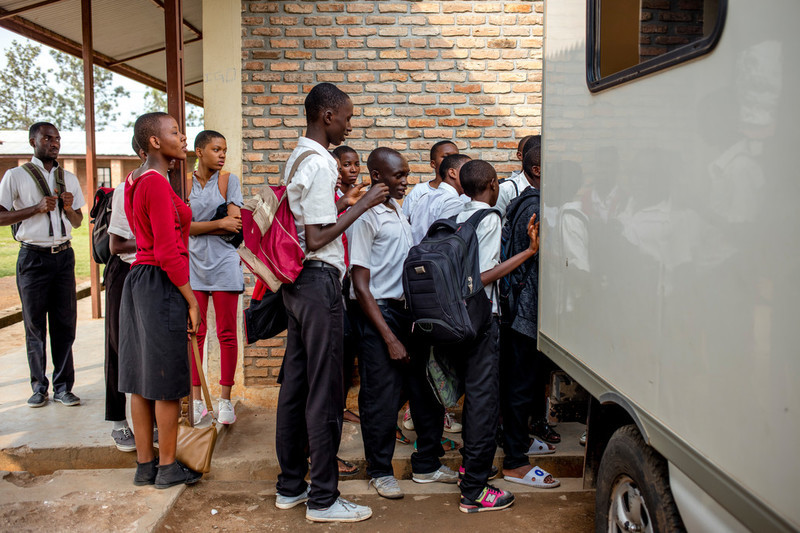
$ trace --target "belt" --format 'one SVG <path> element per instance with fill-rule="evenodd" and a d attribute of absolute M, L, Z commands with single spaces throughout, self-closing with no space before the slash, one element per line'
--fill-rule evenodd
<path fill-rule="evenodd" d="M 327 270 L 332 270 L 338 272 L 338 269 L 332 265 L 323 261 L 315 260 L 308 260 L 303 263 L 303 268 L 309 268 Z"/>
<path fill-rule="evenodd" d="M 52 246 L 38 246 L 23 242 L 21 242 L 21 247 L 43 253 L 48 253 L 55 254 L 71 248 L 71 241 L 66 241 L 58 245 Z"/>
<path fill-rule="evenodd" d="M 399 306 L 405 308 L 405 300 L 401 299 L 376 299 L 376 305 L 389 307 L 394 306 Z"/>

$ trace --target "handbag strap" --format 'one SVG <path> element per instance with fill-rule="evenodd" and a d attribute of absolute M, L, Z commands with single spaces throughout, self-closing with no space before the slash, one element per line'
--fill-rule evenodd
<path fill-rule="evenodd" d="M 200 381 L 201 382 L 202 392 L 209 413 L 211 413 L 214 417 L 214 413 L 206 380 L 202 366 L 202 362 L 200 358 L 197 337 L 196 333 L 192 333 L 191 336 L 192 349 L 194 356 L 195 363 Z"/>

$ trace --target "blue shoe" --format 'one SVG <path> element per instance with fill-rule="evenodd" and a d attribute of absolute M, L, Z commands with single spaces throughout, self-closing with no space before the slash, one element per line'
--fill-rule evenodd
<path fill-rule="evenodd" d="M 340 497 L 329 507 L 325 509 L 306 509 L 306 519 L 315 522 L 357 522 L 365 520 L 372 516 L 372 510 L 368 507 L 355 504 Z"/>
<path fill-rule="evenodd" d="M 308 485 L 304 492 L 296 496 L 286 496 L 277 492 L 275 506 L 279 509 L 290 509 L 298 505 L 306 502 L 309 498 L 309 492 L 310 488 Z"/>

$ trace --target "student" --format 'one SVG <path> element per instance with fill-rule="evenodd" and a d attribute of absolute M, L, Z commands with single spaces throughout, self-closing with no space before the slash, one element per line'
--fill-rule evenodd
<path fill-rule="evenodd" d="M 235 422 L 236 417 L 231 400 L 231 394 L 238 356 L 237 325 L 239 297 L 245 287 L 240 259 L 234 247 L 219 236 L 239 232 L 242 226 L 240 211 L 243 201 L 239 179 L 234 174 L 227 174 L 227 185 L 222 184 L 227 197 L 223 197 L 220 186 L 221 172 L 226 159 L 227 145 L 223 135 L 213 130 L 204 130 L 197 135 L 194 144 L 198 167 L 192 176 L 190 193 L 188 197 L 192 212 L 189 243 L 189 260 L 191 284 L 200 309 L 201 320 L 198 330 L 197 339 L 202 363 L 204 342 L 207 332 L 207 313 L 209 300 L 213 298 L 217 337 L 220 348 L 220 396 L 218 410 L 218 419 L 221 424 L 229 425 Z M 208 413 L 201 396 L 200 382 L 195 360 L 191 358 L 192 374 L 194 419 L 196 424 Z M 219 205 L 227 205 L 227 216 L 212 221 Z"/>
<path fill-rule="evenodd" d="M 533 456 L 552 453 L 556 448 L 538 438 L 530 439 L 528 421 L 531 414 L 536 421 L 545 414 L 545 398 L 546 372 L 543 362 L 545 356 L 536 349 L 538 290 L 538 254 L 528 259 L 503 281 L 514 287 L 509 293 L 508 302 L 502 310 L 501 343 L 500 373 L 501 387 L 501 410 L 503 421 L 503 446 L 504 452 L 503 471 L 504 479 L 511 482 L 542 488 L 554 488 L 561 484 L 541 469 L 530 464 L 529 456 Z M 527 152 L 523 161 L 523 172 L 530 186 L 511 202 L 507 212 L 507 227 L 503 230 L 509 234 L 506 245 L 511 256 L 528 248 L 527 225 L 531 217 L 540 218 L 540 148 L 536 146 Z"/>
<path fill-rule="evenodd" d="M 339 178 L 337 182 L 337 196 L 343 197 L 352 189 L 356 186 L 360 172 L 360 163 L 358 154 L 353 148 L 343 145 L 334 149 L 332 153 L 339 163 Z"/>
<path fill-rule="evenodd" d="M 495 282 L 538 252 L 538 225 L 532 217 L 528 223 L 529 247 L 500 264 L 501 218 L 492 214 L 483 219 L 476 229 L 478 241 L 481 281 L 492 304 L 492 316 L 477 339 L 467 345 L 459 345 L 442 349 L 459 368 L 464 380 L 465 396 L 462 420 L 464 439 L 460 510 L 466 513 L 497 510 L 510 506 L 514 500 L 513 494 L 489 485 L 488 481 L 496 447 L 495 437 L 499 414 L 499 379 L 498 312 Z M 479 210 L 488 209 L 496 204 L 499 191 L 499 184 L 495 170 L 487 161 L 475 160 L 465 163 L 460 172 L 461 185 L 471 200 L 457 217 L 457 222 L 464 222 Z"/>
<path fill-rule="evenodd" d="M 190 369 L 187 353 L 187 332 L 196 333 L 200 320 L 199 307 L 190 284 L 188 244 L 191 210 L 175 193 L 166 178 L 170 161 L 185 159 L 186 139 L 174 118 L 165 113 L 157 112 L 139 116 L 134 127 L 134 136 L 147 155 L 141 174 L 126 180 L 125 211 L 136 241 L 136 258 L 124 285 L 120 314 L 119 357 L 119 391 L 131 394 L 131 410 L 137 454 L 137 466 L 134 485 L 155 484 L 156 488 L 165 488 L 184 483 L 197 483 L 203 475 L 176 461 L 176 449 L 180 399 L 190 393 Z M 153 446 L 153 415 L 159 428 L 159 458 L 155 457 Z"/>
<path fill-rule="evenodd" d="M 72 347 L 76 330 L 77 310 L 74 269 L 75 255 L 71 245 L 71 230 L 81 225 L 83 218 L 81 208 L 85 202 L 77 177 L 61 167 L 57 161 L 61 139 L 58 129 L 50 123 L 38 122 L 29 128 L 29 143 L 34 149 L 34 155 L 29 163 L 7 171 L 0 183 L 0 225 L 18 225 L 14 237 L 20 244 L 16 273 L 24 325 L 32 395 L 27 401 L 28 407 L 37 408 L 47 404 L 49 382 L 46 376 L 46 340 L 48 323 L 53 371 L 53 400 L 67 406 L 80 406 L 80 399 L 71 392 L 75 378 Z"/>
<path fill-rule="evenodd" d="M 391 499 L 403 498 L 403 494 L 393 473 L 392 458 L 394 450 L 397 409 L 403 390 L 408 393 L 414 413 L 420 413 L 416 420 L 417 450 L 412 456 L 413 480 L 420 483 L 440 482 L 456 483 L 458 475 L 438 460 L 444 452 L 440 442 L 444 413 L 426 380 L 427 351 L 415 351 L 409 342 L 411 320 L 403 300 L 402 270 L 396 267 L 402 263 L 412 245 L 410 227 L 402 213 L 398 201 L 405 193 L 409 168 L 407 161 L 394 149 L 378 148 L 370 154 L 368 161 L 371 182 L 387 184 L 389 197 L 383 204 L 373 207 L 354 223 L 348 231 L 353 289 L 360 307 L 357 317 L 361 345 L 359 367 L 361 382 L 359 401 L 362 419 L 362 433 L 371 484 L 381 496 Z"/>
<path fill-rule="evenodd" d="M 509 177 L 500 181 L 500 190 L 497 203 L 495 207 L 505 214 L 509 204 L 526 189 L 530 187 L 522 168 L 512 173 Z M 522 163 L 526 148 L 532 146 L 527 144 L 534 136 L 540 144 L 540 135 L 529 135 L 524 137 L 519 141 L 516 153 L 516 159 Z"/>
<path fill-rule="evenodd" d="M 286 164 L 285 181 L 296 159 L 307 152 L 312 152 L 299 166 L 287 188 L 288 201 L 295 219 L 300 244 L 306 255 L 303 268 L 294 283 L 284 285 L 282 291 L 288 317 L 287 347 L 283 363 L 283 378 L 278 400 L 276 432 L 276 448 L 281 471 L 278 477 L 276 507 L 288 509 L 307 501 L 306 519 L 317 522 L 358 521 L 368 519 L 373 512 L 367 507 L 353 504 L 339 497 L 336 453 L 340 443 L 344 402 L 342 368 L 343 309 L 341 280 L 345 270 L 341 233 L 368 209 L 385 201 L 388 191 L 385 184 L 376 184 L 349 209 L 338 218 L 334 195 L 337 176 L 337 163 L 327 150 L 330 144 L 339 145 L 351 130 L 352 102 L 346 94 L 330 83 L 321 83 L 312 88 L 305 101 L 307 127 L 305 136 L 301 137 Z M 308 470 L 306 444 L 311 456 L 311 486 L 304 479 Z"/>
<path fill-rule="evenodd" d="M 118 381 L 119 369 L 119 328 L 120 308 L 124 284 L 136 255 L 136 243 L 125 213 L 124 193 L 127 179 L 138 177 L 142 170 L 141 166 L 129 174 L 115 189 L 112 198 L 112 210 L 108 227 L 109 241 L 109 248 L 112 255 L 105 268 L 103 277 L 105 288 L 105 380 L 106 386 L 105 409 L 105 419 L 113 424 L 111 435 L 118 450 L 125 452 L 131 452 L 136 450 L 134 436 L 130 429 L 126 416 L 126 395 L 119 391 Z M 144 163 L 147 155 L 138 145 L 134 136 L 131 147 Z"/>
<path fill-rule="evenodd" d="M 442 161 L 446 156 L 459 153 L 458 149 L 452 141 L 446 140 L 435 143 L 430 150 L 430 165 L 434 171 L 434 179 L 426 183 L 420 183 L 412 189 L 403 202 L 402 211 L 408 220 L 411 220 L 413 210 L 417 201 L 425 195 L 437 189 L 442 181 L 439 172 L 439 167 Z"/>
<path fill-rule="evenodd" d="M 415 245 L 421 242 L 433 222 L 439 219 L 453 217 L 464 209 L 463 192 L 459 178 L 460 168 L 472 158 L 464 154 L 453 154 L 444 158 L 439 167 L 440 184 L 437 189 L 418 199 L 413 216 L 411 218 L 412 237 Z"/>

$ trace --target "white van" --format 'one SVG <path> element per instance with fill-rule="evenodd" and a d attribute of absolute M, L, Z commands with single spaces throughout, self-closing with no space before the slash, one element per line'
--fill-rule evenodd
<path fill-rule="evenodd" d="M 800 169 L 800 0 L 548 0 L 545 7 L 543 126 L 542 249 L 540 255 L 539 348 L 591 393 L 584 484 L 597 487 L 597 531 L 794 531 L 800 529 Z"/>

